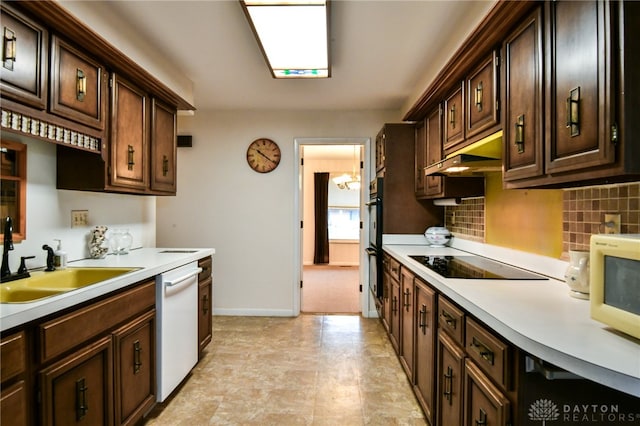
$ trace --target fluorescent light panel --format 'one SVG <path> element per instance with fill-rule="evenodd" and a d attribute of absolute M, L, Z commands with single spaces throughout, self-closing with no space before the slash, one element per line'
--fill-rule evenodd
<path fill-rule="evenodd" d="M 275 78 L 326 78 L 330 77 L 328 45 L 328 1 L 320 0 L 281 1 L 271 0 L 240 0 L 269 66 Z"/>

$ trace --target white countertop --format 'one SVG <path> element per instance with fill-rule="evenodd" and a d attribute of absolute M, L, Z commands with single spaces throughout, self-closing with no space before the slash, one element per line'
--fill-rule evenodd
<path fill-rule="evenodd" d="M 130 272 L 115 278 L 103 281 L 99 283 L 28 303 L 22 303 L 0 304 L 0 330 L 4 331 L 29 322 L 86 301 L 106 294 L 191 262 L 214 254 L 216 250 L 209 248 L 140 248 L 132 250 L 127 255 L 109 255 L 103 259 L 87 259 L 69 262 L 69 267 L 132 267 L 141 269 Z"/>
<path fill-rule="evenodd" d="M 591 319 L 589 301 L 568 296 L 569 287 L 562 281 L 552 278 L 543 281 L 527 280 L 446 279 L 409 257 L 409 255 L 439 255 L 470 254 L 468 250 L 462 251 L 455 248 L 432 248 L 420 243 L 420 239 L 386 238 L 383 249 L 447 297 L 455 302 L 513 344 L 532 355 L 580 376 L 636 396 L 640 397 L 640 341 L 612 330 L 604 324 Z M 556 276 L 562 265 L 552 258 L 543 271 L 539 258 L 518 252 L 497 248 L 499 260 L 486 254 L 493 254 L 495 247 L 474 243 L 470 244 L 462 243 L 465 249 L 471 247 L 475 249 L 471 254 L 479 254 L 550 276 Z M 532 257 L 535 268 L 527 268 L 525 264 Z M 508 262 L 509 252 L 514 262 Z"/>

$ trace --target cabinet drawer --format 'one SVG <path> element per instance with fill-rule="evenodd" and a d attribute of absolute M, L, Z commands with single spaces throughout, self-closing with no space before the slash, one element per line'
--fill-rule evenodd
<path fill-rule="evenodd" d="M 511 361 L 510 356 L 509 346 L 476 322 L 469 318 L 466 319 L 466 350 L 468 354 L 485 373 L 499 384 L 508 390 L 510 377 L 509 370 Z"/>
<path fill-rule="evenodd" d="M 458 308 L 445 298 L 440 295 L 438 302 L 439 305 L 438 310 L 438 315 L 439 327 L 451 337 L 453 338 L 455 342 L 461 346 L 464 346 L 464 312 Z"/>
<path fill-rule="evenodd" d="M 198 261 L 198 265 L 201 269 L 202 267 L 202 272 L 199 273 L 198 277 L 198 281 L 201 282 L 211 277 L 213 272 L 212 260 L 211 256 L 206 258 L 201 259 Z"/>
<path fill-rule="evenodd" d="M 19 332 L 2 339 L 0 346 L 0 380 L 4 382 L 24 372 L 26 367 L 26 339 L 24 331 Z"/>
<path fill-rule="evenodd" d="M 135 315 L 155 305 L 155 280 L 149 280 L 131 289 L 107 298 L 75 311 L 44 323 L 39 326 L 38 335 L 40 346 L 40 357 L 42 362 L 46 362 L 54 357 L 107 331 Z"/>
<path fill-rule="evenodd" d="M 396 260 L 393 258 L 389 256 L 385 256 L 386 261 L 385 265 L 385 269 L 394 280 L 399 282 L 400 280 L 400 263 Z"/>
<path fill-rule="evenodd" d="M 3 387 L 0 399 L 0 424 L 5 425 L 21 426 L 29 424 L 27 414 L 28 399 L 26 386 L 24 381 L 20 381 L 9 387 L 5 388 Z"/>

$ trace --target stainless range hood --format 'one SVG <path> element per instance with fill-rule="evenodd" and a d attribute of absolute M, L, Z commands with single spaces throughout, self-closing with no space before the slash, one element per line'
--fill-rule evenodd
<path fill-rule="evenodd" d="M 492 135 L 467 147 L 448 155 L 445 159 L 424 168 L 425 175 L 430 176 L 438 176 L 461 177 L 478 176 L 488 172 L 496 172 L 502 170 L 502 130 Z"/>

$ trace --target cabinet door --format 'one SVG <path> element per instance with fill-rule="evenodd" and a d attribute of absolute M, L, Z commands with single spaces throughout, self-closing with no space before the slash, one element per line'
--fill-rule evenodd
<path fill-rule="evenodd" d="M 385 140 L 384 127 L 376 136 L 375 158 L 376 170 L 377 176 L 381 176 L 385 165 Z"/>
<path fill-rule="evenodd" d="M 29 424 L 27 414 L 28 399 L 25 381 L 22 380 L 8 387 L 2 386 L 0 397 L 0 424 L 4 425 L 25 426 Z"/>
<path fill-rule="evenodd" d="M 466 138 L 469 138 L 491 129 L 499 124 L 498 83 L 498 75 L 499 57 L 497 52 L 492 52 L 477 68 L 472 71 L 467 79 L 467 93 Z"/>
<path fill-rule="evenodd" d="M 148 167 L 148 97 L 145 93 L 133 85 L 114 75 L 112 79 L 112 100 L 110 166 L 110 183 L 114 186 L 144 190 L 148 187 L 149 174 Z"/>
<path fill-rule="evenodd" d="M 437 419 L 436 425 L 440 426 L 461 425 L 462 421 L 464 362 L 465 355 L 461 347 L 456 344 L 448 335 L 440 330 L 438 334 L 437 379 L 436 409 Z"/>
<path fill-rule="evenodd" d="M 611 26 L 610 4 L 603 1 L 559 1 L 545 3 L 547 19 L 545 41 L 547 55 L 545 63 L 547 80 L 546 93 L 547 111 L 549 118 L 546 134 L 546 170 L 547 174 L 579 170 L 611 163 L 615 161 L 614 145 L 611 141 L 610 128 L 612 121 L 609 115 L 614 106 L 611 99 L 614 78 L 611 67 L 612 44 L 608 30 Z"/>
<path fill-rule="evenodd" d="M 444 130 L 444 140 L 443 149 L 445 155 L 456 150 L 464 141 L 465 136 L 464 132 L 465 122 L 465 110 L 463 102 L 464 98 L 464 84 L 460 83 L 445 100 L 444 105 L 444 113 L 445 117 Z"/>
<path fill-rule="evenodd" d="M 541 7 L 532 12 L 505 40 L 504 47 L 505 95 L 504 99 L 503 156 L 504 169 L 503 180 L 507 181 L 539 176 L 544 173 L 543 140 L 544 136 L 543 117 L 542 52 Z"/>
<path fill-rule="evenodd" d="M 404 267 L 401 270 L 401 332 L 400 337 L 401 347 L 400 349 L 401 363 L 411 383 L 413 383 L 414 341 L 414 275 Z"/>
<path fill-rule="evenodd" d="M 384 271 L 383 274 L 383 285 L 382 306 L 382 310 L 383 314 L 382 321 L 384 326 L 388 333 L 391 333 L 390 328 L 392 312 L 392 296 L 391 283 L 388 272 Z"/>
<path fill-rule="evenodd" d="M 101 130 L 105 129 L 105 105 L 106 81 L 105 68 L 96 61 L 73 47 L 56 36 L 52 36 L 51 51 L 51 75 L 50 79 L 51 95 L 50 111 L 54 114 Z"/>
<path fill-rule="evenodd" d="M 426 416 L 429 424 L 433 424 L 435 381 L 436 374 L 435 371 L 435 342 L 437 322 L 436 324 L 435 292 L 425 284 L 416 279 L 415 288 L 415 344 L 414 377 L 416 394 Z"/>
<path fill-rule="evenodd" d="M 3 38 L 2 47 L 3 56 L 0 77 L 0 86 L 2 98 L 14 100 L 41 110 L 46 109 L 47 97 L 48 36 L 47 31 L 40 25 L 9 7 L 5 1 L 0 5 Z"/>
<path fill-rule="evenodd" d="M 390 282 L 391 295 L 390 293 L 391 304 L 390 323 L 389 328 L 390 332 L 389 336 L 393 347 L 398 354 L 400 353 L 400 340 L 399 342 L 401 327 L 400 323 L 401 319 L 401 291 L 399 283 L 393 279 Z"/>
<path fill-rule="evenodd" d="M 416 123 L 415 142 L 415 192 L 416 198 L 422 198 L 425 194 L 425 181 L 424 168 L 427 164 L 426 151 L 426 120 Z"/>
<path fill-rule="evenodd" d="M 211 310 L 212 302 L 212 278 L 210 277 L 199 284 L 198 328 L 199 344 L 199 352 L 201 353 L 210 342 L 212 338 L 212 314 Z"/>
<path fill-rule="evenodd" d="M 465 402 L 464 425 L 469 426 L 486 425 L 505 426 L 510 425 L 510 403 L 506 396 L 480 371 L 470 359 L 466 359 L 465 364 Z"/>
<path fill-rule="evenodd" d="M 165 192 L 171 194 L 176 194 L 176 159 L 177 155 L 176 150 L 177 146 L 176 137 L 176 110 L 154 99 L 152 102 L 152 117 L 151 122 L 152 126 L 151 143 L 151 190 L 156 191 Z"/>
<path fill-rule="evenodd" d="M 113 373 L 111 336 L 107 336 L 69 356 L 40 372 L 40 382 L 42 386 L 42 424 L 47 425 L 113 425 Z"/>
<path fill-rule="evenodd" d="M 426 165 L 434 164 L 442 159 L 442 110 L 439 105 L 428 114 L 425 120 L 426 132 Z M 430 196 L 437 196 L 443 192 L 443 180 L 441 176 L 431 176 L 425 176 L 425 193 Z"/>
<path fill-rule="evenodd" d="M 117 425 L 135 425 L 153 405 L 155 400 L 155 309 L 113 333 L 115 352 L 115 417 Z"/>

